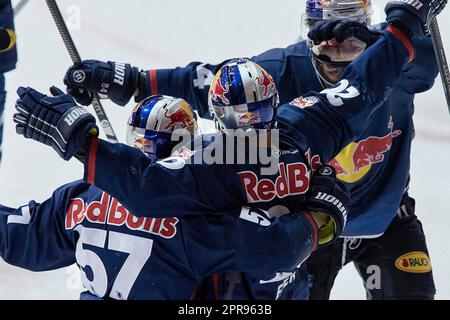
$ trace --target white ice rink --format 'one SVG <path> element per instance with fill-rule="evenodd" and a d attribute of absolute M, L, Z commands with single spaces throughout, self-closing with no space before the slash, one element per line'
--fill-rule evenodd
<path fill-rule="evenodd" d="M 72 33 L 82 57 L 129 62 L 143 69 L 182 66 L 193 60 L 217 63 L 229 57 L 252 56 L 274 47 L 284 47 L 294 42 L 299 34 L 301 16 L 304 0 L 146 0 L 95 0 L 58 0 L 62 10 L 76 28 L 78 20 L 67 14 L 80 12 L 80 25 Z M 67 163 L 59 159 L 55 152 L 44 146 L 16 135 L 12 120 L 16 88 L 20 85 L 31 86 L 43 91 L 54 84 L 62 87 L 62 78 L 70 60 L 43 0 L 31 0 L 16 19 L 16 29 L 18 36 L 19 62 L 16 70 L 7 74 L 7 107 L 4 120 L 5 128 L 4 158 L 0 168 L 0 203 L 13 207 L 25 204 L 31 199 L 42 201 L 49 197 L 55 188 L 65 183 L 82 177 L 82 166 L 75 160 Z M 437 290 L 437 299 L 450 299 L 450 178 L 450 117 L 446 106 L 439 78 L 432 90 L 416 97 L 416 138 L 413 144 L 411 194 L 417 201 L 416 212 L 421 219 L 427 236 Z M 73 269 L 41 273 L 24 271 L 0 262 L 0 299 L 77 299 L 80 288 Z M 332 294 L 333 299 L 364 299 L 365 295 L 361 281 L 353 267 L 349 264 L 339 276 Z M 122 141 L 131 104 L 123 109 L 105 101 L 104 105 L 115 129 Z M 443 37 L 450 58 L 450 7 L 440 18 Z M 376 7 L 376 21 L 384 19 L 381 11 L 386 1 L 374 0 Z"/>

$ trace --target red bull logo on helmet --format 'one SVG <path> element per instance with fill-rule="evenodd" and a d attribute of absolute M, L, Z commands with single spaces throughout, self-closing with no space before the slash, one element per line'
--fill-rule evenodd
<path fill-rule="evenodd" d="M 263 87 L 264 91 L 263 92 L 263 97 L 267 97 L 269 94 L 270 93 L 269 90 L 273 90 L 277 87 L 275 87 L 275 83 L 273 79 L 270 74 L 258 65 L 257 66 L 261 72 L 262 77 L 256 77 L 257 82 L 259 86 Z"/>
<path fill-rule="evenodd" d="M 164 117 L 169 119 L 169 123 L 164 126 L 164 129 L 170 130 L 179 129 L 187 129 L 192 135 L 195 131 L 195 117 L 192 110 L 186 102 L 182 101 L 180 106 L 174 113 L 170 114 L 169 110 L 165 110 Z M 179 128 L 175 128 L 176 125 Z"/>
<path fill-rule="evenodd" d="M 149 140 L 144 137 L 143 137 L 136 139 L 134 142 L 134 148 L 140 150 L 145 153 L 153 153 L 155 152 L 153 142 Z"/>
<path fill-rule="evenodd" d="M 248 112 L 239 116 L 239 127 L 253 125 L 261 122 L 261 119 L 258 113 Z"/>
<path fill-rule="evenodd" d="M 223 71 L 219 71 L 216 75 L 211 84 L 209 93 L 212 100 L 217 102 L 220 100 L 223 104 L 228 105 L 230 102 L 226 95 L 229 91 L 230 84 L 228 82 L 224 83 L 223 84 L 221 78 L 222 72 Z"/>
<path fill-rule="evenodd" d="M 336 158 L 328 163 L 336 169 L 337 177 L 341 180 L 348 183 L 353 183 L 363 178 L 371 169 L 373 164 L 382 163 L 385 158 L 385 154 L 392 148 L 393 139 L 401 134 L 401 130 L 393 130 L 393 125 L 392 118 L 390 118 L 387 127 L 389 131 L 385 136 L 371 136 L 357 142 L 353 142 L 341 151 Z"/>

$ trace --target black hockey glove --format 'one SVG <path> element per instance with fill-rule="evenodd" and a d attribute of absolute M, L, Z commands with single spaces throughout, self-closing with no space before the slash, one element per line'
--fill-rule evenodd
<path fill-rule="evenodd" d="M 375 31 L 370 30 L 367 26 L 361 23 L 355 21 L 345 20 L 336 20 L 332 21 L 327 21 L 321 22 L 317 24 L 310 30 L 308 34 L 308 38 L 316 44 L 320 44 L 324 41 L 328 41 L 334 39 L 339 43 L 343 41 L 348 38 L 353 37 L 365 43 L 368 47 L 378 40 L 380 33 Z"/>
<path fill-rule="evenodd" d="M 319 229 L 319 244 L 321 245 L 328 244 L 335 240 L 342 232 L 344 228 L 350 204 L 350 196 L 345 186 L 337 180 L 335 170 L 333 167 L 326 165 L 319 169 L 314 177 L 311 179 L 309 191 L 308 190 L 305 206 L 306 210 L 325 214 L 330 217 L 329 222 Z"/>
<path fill-rule="evenodd" d="M 414 34 L 420 35 L 424 34 L 424 26 L 434 19 L 443 9 L 449 0 L 421 0 L 401 1 L 397 0 L 388 2 L 385 8 L 385 11 L 387 16 L 386 21 L 390 23 L 400 22 L 405 26 Z"/>
<path fill-rule="evenodd" d="M 14 121 L 16 124 L 16 132 L 26 138 L 35 140 L 50 146 L 65 160 L 71 159 L 79 150 L 83 148 L 87 140 L 88 136 L 98 136 L 98 128 L 95 123 L 95 119 L 85 108 L 78 106 L 70 95 L 66 94 L 59 89 L 55 87 L 50 88 L 53 97 L 42 94 L 31 88 L 20 87 L 17 91 L 19 98 L 16 102 L 16 109 L 18 113 L 14 114 Z"/>
<path fill-rule="evenodd" d="M 106 96 L 118 105 L 124 106 L 131 98 L 138 87 L 139 72 L 137 67 L 133 67 L 129 64 L 108 61 L 104 62 L 96 60 L 85 60 L 80 65 L 72 66 L 67 70 L 64 78 L 64 82 L 67 87 L 67 93 L 73 96 L 77 102 L 83 105 L 90 105 L 93 97 L 91 93 L 97 93 Z"/>

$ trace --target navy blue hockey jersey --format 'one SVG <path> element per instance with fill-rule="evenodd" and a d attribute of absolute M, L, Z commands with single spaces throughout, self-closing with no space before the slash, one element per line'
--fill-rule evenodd
<path fill-rule="evenodd" d="M 304 183 L 308 184 L 311 173 L 310 169 L 317 161 L 317 157 L 326 162 L 332 160 L 342 149 L 366 130 L 369 119 L 377 114 L 383 114 L 387 112 L 381 107 L 395 86 L 406 63 L 414 58 L 413 46 L 405 36 L 395 28 L 390 28 L 378 42 L 366 51 L 345 70 L 342 81 L 335 87 L 320 92 L 313 92 L 280 107 L 278 111 L 278 120 L 281 139 L 285 145 L 289 145 L 302 152 L 291 151 L 288 158 L 280 158 L 279 172 L 271 176 L 260 176 L 259 166 L 187 164 L 185 160 L 175 156 L 165 162 L 152 162 L 137 151 L 124 145 L 114 145 L 104 141 L 93 140 L 85 168 L 86 179 L 112 194 L 140 215 L 150 211 L 163 216 L 177 210 L 182 215 L 184 210 L 199 212 L 206 209 L 222 210 L 240 206 L 244 203 L 250 203 L 270 208 L 283 203 L 289 206 L 301 203 L 303 192 L 295 189 Z M 282 290 L 295 277 L 295 269 L 272 279 L 283 281 L 276 286 Z M 277 183 L 293 174 L 293 192 L 279 192 L 286 189 L 278 188 Z M 250 280 L 257 284 L 266 285 L 271 278 L 260 278 L 252 273 Z M 253 293 L 272 299 L 282 297 L 277 294 L 267 295 L 261 285 L 261 290 Z M 391 62 L 391 67 L 383 73 L 375 72 L 385 65 L 386 61 Z M 293 163 L 297 169 L 288 173 L 287 168 Z M 285 294 L 290 295 L 293 291 L 287 290 Z M 252 286 L 252 290 L 258 290 L 258 286 Z M 301 293 L 293 294 L 298 298 Z M 289 202 L 289 198 L 293 198 L 294 202 Z M 300 174 L 306 169 L 306 173 Z"/>
<path fill-rule="evenodd" d="M 273 219 L 263 211 L 244 207 L 229 211 L 186 215 L 182 217 L 170 217 L 154 218 L 150 212 L 146 217 L 136 217 L 113 197 L 99 189 L 82 181 L 78 181 L 66 185 L 55 191 L 51 198 L 41 204 L 31 201 L 28 205 L 15 209 L 0 205 L 0 256 L 10 264 L 33 271 L 43 271 L 56 269 L 77 263 L 81 271 L 83 284 L 87 291 L 82 298 L 145 299 L 191 299 L 202 278 L 217 272 L 244 270 L 263 277 L 274 277 L 275 273 L 292 270 L 309 256 L 317 245 L 317 228 L 308 213 L 288 214 Z"/>
<path fill-rule="evenodd" d="M 343 78 L 337 86 L 319 92 L 311 92 L 300 99 L 279 107 L 277 116 L 280 139 L 284 145 L 295 147 L 279 157 L 278 171 L 271 175 L 261 176 L 261 163 L 249 164 L 230 163 L 212 165 L 202 161 L 188 165 L 183 157 L 173 157 L 163 161 L 153 162 L 137 150 L 122 144 L 111 144 L 105 141 L 93 139 L 85 164 L 85 178 L 118 199 L 137 215 L 145 215 L 149 212 L 161 216 L 170 215 L 176 212 L 181 215 L 208 209 L 224 211 L 250 203 L 265 206 L 276 205 L 283 201 L 290 210 L 295 203 L 300 204 L 309 186 L 311 157 L 306 161 L 304 155 L 316 155 L 325 162 L 329 162 L 345 147 L 366 130 L 369 121 L 375 114 L 387 112 L 380 108 L 395 86 L 406 63 L 413 61 L 415 53 L 412 43 L 398 29 L 390 27 L 376 43 L 369 48 L 348 67 L 344 71 Z M 382 73 L 378 72 L 387 62 L 392 65 Z M 222 154 L 226 154 L 226 144 L 223 144 Z"/>
<path fill-rule="evenodd" d="M 352 204 L 343 236 L 358 237 L 375 237 L 382 234 L 390 224 L 398 209 L 402 198 L 407 188 L 410 163 L 411 142 L 413 137 L 413 129 L 414 95 L 431 88 L 438 73 L 438 69 L 432 46 L 431 39 L 414 37 L 415 60 L 405 66 L 399 80 L 377 113 L 372 114 L 368 122 L 364 121 L 366 128 L 353 137 L 338 155 L 330 163 L 337 169 L 338 178 L 345 183 L 352 196 Z M 322 88 L 311 61 L 309 49 L 305 40 L 285 48 L 273 49 L 251 58 L 272 75 L 280 95 L 280 103 L 285 104 L 294 101 L 300 105 L 307 105 L 313 103 L 300 97 L 311 91 L 320 92 Z M 184 98 L 196 108 L 202 116 L 209 117 L 207 98 L 210 83 L 214 75 L 227 61 L 217 65 L 194 62 L 183 68 L 151 70 L 147 72 L 148 94 L 166 94 Z M 308 156 L 314 167 L 320 166 L 327 161 L 314 147 L 320 143 L 320 138 L 309 146 Z M 392 65 L 393 58 L 386 57 L 386 62 L 366 75 L 368 80 L 377 78 L 375 73 L 388 72 Z M 328 123 L 332 126 L 338 124 Z"/>

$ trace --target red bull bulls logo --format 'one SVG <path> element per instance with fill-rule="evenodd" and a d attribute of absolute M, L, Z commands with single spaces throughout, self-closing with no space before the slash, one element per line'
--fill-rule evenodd
<path fill-rule="evenodd" d="M 354 171 L 358 171 L 362 168 L 371 164 L 382 162 L 384 159 L 384 154 L 391 149 L 392 143 L 393 138 L 398 136 L 402 132 L 398 130 L 392 131 L 392 122 L 389 124 L 391 132 L 386 135 L 382 137 L 369 137 L 359 142 L 357 147 L 355 150 L 353 155 Z"/>
<path fill-rule="evenodd" d="M 357 142 L 353 142 L 341 151 L 336 158 L 329 162 L 336 170 L 338 178 L 343 181 L 349 183 L 353 183 L 363 178 L 370 170 L 373 164 L 380 163 L 384 161 L 386 153 L 391 149 L 392 145 L 393 139 L 401 134 L 401 130 L 393 130 L 393 125 L 392 118 L 390 118 L 388 124 L 389 133 L 383 136 L 371 136 Z"/>
<path fill-rule="evenodd" d="M 169 110 L 165 110 L 164 116 L 169 119 L 169 123 L 164 126 L 164 129 L 173 130 L 177 124 L 179 128 L 180 128 L 189 130 L 190 134 L 194 132 L 195 118 L 192 111 L 186 103 L 182 102 L 181 106 L 176 111 L 169 115 Z"/>
<path fill-rule="evenodd" d="M 215 77 L 211 85 L 209 93 L 212 100 L 216 101 L 220 100 L 223 104 L 228 105 L 230 102 L 226 95 L 229 91 L 230 84 L 227 82 L 223 84 L 221 78 L 221 72 L 219 72 Z"/>
<path fill-rule="evenodd" d="M 256 77 L 258 84 L 264 88 L 263 95 L 263 97 L 267 97 L 269 94 L 269 89 L 275 89 L 275 84 L 271 76 L 263 69 L 259 67 L 259 68 L 261 71 L 262 78 L 260 77 Z"/>

